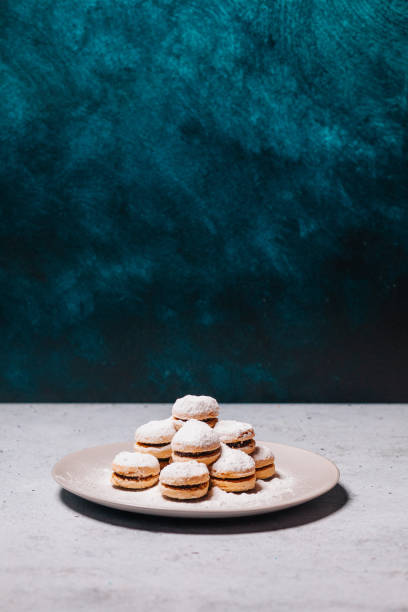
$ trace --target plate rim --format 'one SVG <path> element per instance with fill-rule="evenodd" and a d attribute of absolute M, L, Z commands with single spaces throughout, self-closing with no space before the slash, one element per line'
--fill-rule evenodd
<path fill-rule="evenodd" d="M 61 488 L 81 498 L 96 504 L 122 511 L 147 515 L 162 516 L 177 518 L 217 518 L 240 517 L 276 512 L 300 505 L 317 498 L 334 488 L 340 480 L 340 470 L 334 462 L 321 454 L 304 448 L 272 441 L 259 441 L 259 444 L 264 444 L 270 446 L 283 447 L 287 449 L 294 449 L 318 457 L 329 464 L 334 470 L 333 478 L 319 489 L 312 494 L 307 493 L 297 499 L 281 503 L 274 506 L 267 505 L 249 508 L 232 508 L 227 510 L 219 509 L 200 509 L 193 506 L 186 508 L 169 508 L 161 506 L 144 506 L 125 501 L 113 502 L 96 498 L 91 495 L 87 495 L 61 481 L 57 475 L 60 464 L 85 451 L 120 445 L 133 445 L 128 441 L 120 441 L 85 448 L 66 454 L 53 465 L 51 472 L 52 478 Z"/>

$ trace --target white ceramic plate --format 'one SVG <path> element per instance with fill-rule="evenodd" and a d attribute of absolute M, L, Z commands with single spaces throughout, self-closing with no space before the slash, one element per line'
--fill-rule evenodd
<path fill-rule="evenodd" d="M 261 514 L 280 510 L 301 504 L 322 495 L 336 485 L 339 479 L 339 470 L 333 462 L 317 454 L 298 448 L 276 443 L 261 442 L 271 447 L 275 455 L 275 462 L 278 476 L 268 481 L 257 481 L 256 489 L 252 492 L 236 494 L 222 491 L 216 487 L 211 488 L 206 498 L 194 501 L 175 501 L 166 499 L 161 496 L 158 486 L 142 491 L 133 491 L 116 489 L 110 484 L 111 464 L 114 455 L 123 450 L 132 450 L 132 442 L 123 442 L 89 448 L 67 455 L 54 466 L 52 473 L 54 480 L 65 489 L 83 498 L 102 505 L 131 512 L 156 515 L 191 518 L 215 518 Z"/>

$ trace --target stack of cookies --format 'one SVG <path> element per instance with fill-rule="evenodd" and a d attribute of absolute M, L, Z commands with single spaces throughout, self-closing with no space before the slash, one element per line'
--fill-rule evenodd
<path fill-rule="evenodd" d="M 167 419 L 152 421 L 138 427 L 135 433 L 134 453 L 122 452 L 113 459 L 111 483 L 116 487 L 138 490 L 149 488 L 159 482 L 162 495 L 170 499 L 199 499 L 207 494 L 210 484 L 228 492 L 241 492 L 253 489 L 257 479 L 268 479 L 275 475 L 274 456 L 268 446 L 256 445 L 254 428 L 249 423 L 227 420 L 218 420 L 219 405 L 213 397 L 188 395 L 175 401 L 172 410 L 172 416 Z"/>

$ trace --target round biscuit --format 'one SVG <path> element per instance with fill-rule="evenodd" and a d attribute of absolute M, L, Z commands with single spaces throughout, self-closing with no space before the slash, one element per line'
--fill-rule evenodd
<path fill-rule="evenodd" d="M 255 462 L 255 466 L 257 469 L 260 468 L 272 465 L 273 463 L 274 465 L 274 460 L 273 458 L 261 459 L 255 459 L 257 458 L 253 456 L 252 458 L 253 458 Z"/>
<path fill-rule="evenodd" d="M 174 421 L 170 416 L 169 418 L 160 420 L 152 420 L 138 427 L 135 432 L 135 441 L 146 444 L 155 444 L 170 443 L 176 431 Z"/>
<path fill-rule="evenodd" d="M 115 487 L 127 489 L 138 490 L 149 488 L 157 484 L 159 480 L 159 476 L 158 474 L 145 478 L 139 480 L 134 478 L 130 478 L 128 479 L 124 478 L 120 478 L 120 476 L 114 472 L 113 472 L 111 476 L 111 482 Z"/>
<path fill-rule="evenodd" d="M 171 447 L 170 443 L 163 447 L 145 446 L 140 445 L 138 442 L 135 442 L 134 447 L 135 451 L 152 455 L 156 457 L 158 460 L 167 459 L 171 456 Z"/>
<path fill-rule="evenodd" d="M 187 420 L 190 419 L 203 420 L 207 418 L 213 418 L 218 417 L 219 409 L 218 403 L 214 398 L 207 396 L 186 395 L 186 396 L 177 399 L 172 408 L 172 416 Z"/>
<path fill-rule="evenodd" d="M 115 455 L 112 464 L 112 471 L 124 476 L 141 477 L 146 477 L 158 474 L 160 470 L 160 466 L 157 458 L 149 454 L 137 452 L 122 451 Z"/>
<path fill-rule="evenodd" d="M 273 463 L 268 465 L 257 469 L 255 474 L 257 479 L 267 479 L 273 477 L 276 473 L 275 467 Z"/>
<path fill-rule="evenodd" d="M 220 440 L 226 444 L 240 442 L 254 438 L 255 434 L 253 426 L 249 423 L 232 420 L 219 420 L 215 427 L 215 433 L 219 436 Z"/>
<path fill-rule="evenodd" d="M 160 483 L 160 488 L 161 494 L 167 497 L 180 500 L 197 499 L 204 497 L 207 494 L 209 486 L 209 481 L 204 485 L 197 485 L 196 487 L 189 489 L 167 487 L 164 483 Z"/>
<path fill-rule="evenodd" d="M 256 484 L 256 478 L 254 473 L 251 477 L 245 480 L 233 480 L 221 479 L 212 477 L 211 480 L 212 485 L 216 486 L 227 492 L 241 492 L 250 490 L 254 488 Z"/>

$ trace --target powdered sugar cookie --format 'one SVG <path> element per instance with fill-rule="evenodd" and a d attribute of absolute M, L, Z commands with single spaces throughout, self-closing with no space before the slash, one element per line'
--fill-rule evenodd
<path fill-rule="evenodd" d="M 254 440 L 255 433 L 251 424 L 232 420 L 221 420 L 215 425 L 214 430 L 221 442 L 226 443 L 230 448 L 238 449 L 248 454 L 252 453 L 255 447 L 255 438 Z"/>
<path fill-rule="evenodd" d="M 255 462 L 249 455 L 239 450 L 232 449 L 228 446 L 222 443 L 222 450 L 220 458 L 211 466 L 210 471 L 212 484 L 228 492 L 238 492 L 247 491 L 253 489 L 256 483 L 255 468 Z"/>
<path fill-rule="evenodd" d="M 134 447 L 136 451 L 150 454 L 158 458 L 161 467 L 167 464 L 172 452 L 170 443 L 176 431 L 175 425 L 172 418 L 150 421 L 136 429 L 135 436 L 135 443 Z"/>
<path fill-rule="evenodd" d="M 135 452 L 131 452 L 123 451 L 116 455 L 112 464 L 112 471 L 111 481 L 114 486 L 129 489 L 145 489 L 157 484 L 159 477 L 160 467 L 158 459 L 152 455 Z"/>
<path fill-rule="evenodd" d="M 173 463 L 164 468 L 160 474 L 160 488 L 162 495 L 176 499 L 195 499 L 203 497 L 207 494 L 209 486 L 209 473 L 206 465 L 195 461 L 180 462 Z"/>
<path fill-rule="evenodd" d="M 178 399 L 177 399 L 172 408 L 172 414 L 177 428 L 179 429 L 183 424 L 185 422 L 191 419 L 202 421 L 211 427 L 214 427 L 218 420 L 219 406 L 216 400 L 211 397 L 202 395 L 198 396 L 194 395 L 187 395 Z"/>
<path fill-rule="evenodd" d="M 262 445 L 257 445 L 254 451 L 251 456 L 255 462 L 256 472 L 256 479 L 266 479 L 271 477 L 275 475 L 275 470 L 274 455 L 272 451 L 268 446 Z"/>
<path fill-rule="evenodd" d="M 219 439 L 211 428 L 207 424 L 197 420 L 191 419 L 185 423 L 183 427 L 176 433 L 171 442 L 172 454 L 172 461 L 177 462 L 195 460 L 209 465 L 218 459 L 221 451 Z"/>

